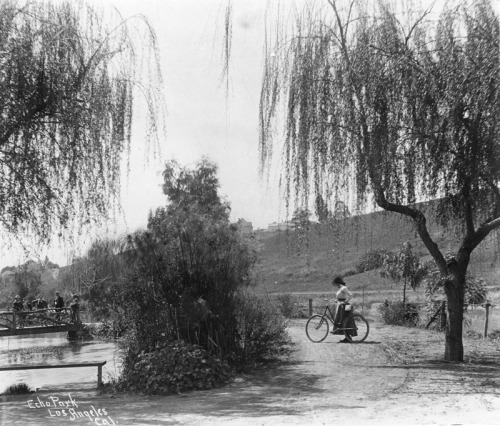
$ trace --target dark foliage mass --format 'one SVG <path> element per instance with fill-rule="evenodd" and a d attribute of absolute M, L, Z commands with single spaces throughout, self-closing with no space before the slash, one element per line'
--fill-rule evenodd
<path fill-rule="evenodd" d="M 97 241 L 86 256 L 75 267 L 86 286 L 89 309 L 95 317 L 107 321 L 100 331 L 110 337 L 125 337 L 124 372 L 117 385 L 118 389 L 126 388 L 154 393 L 167 393 L 190 389 L 203 389 L 223 383 L 228 377 L 228 368 L 243 368 L 280 355 L 287 342 L 283 316 L 270 304 L 253 296 L 245 291 L 253 282 L 253 266 L 256 261 L 256 248 L 252 238 L 245 237 L 229 223 L 229 206 L 218 194 L 217 166 L 204 159 L 193 169 L 182 168 L 176 162 L 169 162 L 165 167 L 163 188 L 169 204 L 150 213 L 147 230 L 128 236 L 121 242 Z M 146 370 L 154 372 L 154 377 L 146 378 L 141 372 Z"/>
<path fill-rule="evenodd" d="M 388 250 L 384 249 L 375 249 L 367 252 L 362 255 L 356 264 L 356 269 L 358 273 L 364 272 L 379 268 L 383 265 L 385 257 L 389 254 Z"/>
<path fill-rule="evenodd" d="M 403 282 L 403 304 L 406 304 L 406 289 L 408 285 L 414 290 L 420 285 L 423 279 L 427 276 L 429 265 L 421 263 L 417 254 L 413 252 L 413 247 L 410 242 L 404 242 L 399 251 L 394 253 L 388 253 L 383 260 L 383 267 L 380 272 L 382 277 L 389 278 L 397 282 Z"/>
<path fill-rule="evenodd" d="M 221 385 L 228 381 L 232 376 L 231 370 L 227 363 L 215 357 L 199 346 L 191 344 L 181 340 L 167 343 L 153 351 L 143 353 L 131 362 L 132 358 L 128 358 L 123 371 L 123 379 L 116 388 L 126 390 L 137 391 L 149 394 L 169 394 L 195 390 L 210 389 Z"/>
<path fill-rule="evenodd" d="M 14 385 L 11 385 L 1 394 L 6 395 L 16 395 L 29 394 L 33 392 L 33 390 L 25 383 L 18 383 Z"/>
<path fill-rule="evenodd" d="M 159 70 L 154 33 L 144 18 L 124 21 L 118 13 L 106 20 L 93 8 L 83 2 L 19 1 L 13 0 L 0 2 L 0 227 L 12 236 L 24 231 L 46 242 L 56 230 L 69 237 L 75 225 L 86 226 L 109 216 L 118 201 L 120 186 L 120 167 L 122 159 L 129 151 L 135 88 L 139 80 L 148 108 L 148 139 L 156 138 L 162 118 L 161 74 Z M 148 68 L 149 81 L 141 75 L 141 65 Z M 131 34 L 142 33 L 140 48 Z M 141 60 L 143 50 L 151 54 Z"/>
<path fill-rule="evenodd" d="M 408 326 L 409 327 L 415 326 L 419 324 L 419 313 L 416 305 L 405 303 L 401 300 L 391 301 L 386 300 L 385 303 L 381 304 L 378 310 L 382 320 L 385 324 L 392 325 Z"/>

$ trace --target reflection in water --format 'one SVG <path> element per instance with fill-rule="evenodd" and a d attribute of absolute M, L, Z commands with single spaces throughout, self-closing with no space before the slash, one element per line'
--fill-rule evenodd
<path fill-rule="evenodd" d="M 80 352 L 82 348 L 82 346 L 81 342 L 69 341 L 69 347 L 73 354 L 76 354 Z"/>
<path fill-rule="evenodd" d="M 62 361 L 64 357 L 63 352 L 59 351 L 50 352 L 50 348 L 48 348 L 46 352 L 29 352 L 29 350 L 15 351 L 11 351 L 7 353 L 7 365 L 27 364 L 31 363 L 32 364 L 48 364 L 52 360 L 56 359 Z"/>
<path fill-rule="evenodd" d="M 116 342 L 105 341 L 71 342 L 66 339 L 66 333 L 50 333 L 50 334 L 4 337 L 0 338 L 0 365 L 6 366 L 11 365 L 50 364 L 57 365 L 71 363 L 93 362 L 107 361 L 103 369 L 103 381 L 109 380 L 109 376 L 114 377 L 119 373 L 120 368 L 119 361 L 118 346 Z M 27 383 L 32 389 L 63 389 L 67 390 L 85 388 L 95 388 L 97 381 L 97 367 L 48 369 L 36 370 L 23 370 L 8 372 L 0 372 L 0 392 L 4 391 L 10 385 L 21 382 Z"/>

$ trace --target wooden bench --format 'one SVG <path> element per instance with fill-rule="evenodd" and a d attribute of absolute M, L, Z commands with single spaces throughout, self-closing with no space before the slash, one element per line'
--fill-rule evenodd
<path fill-rule="evenodd" d="M 13 371 L 18 370 L 41 369 L 63 368 L 84 367 L 93 367 L 98 366 L 97 383 L 98 389 L 102 384 L 102 367 L 106 364 L 106 360 L 102 362 L 95 362 L 73 363 L 53 365 L 14 365 L 6 367 L 0 366 L 0 371 Z"/>

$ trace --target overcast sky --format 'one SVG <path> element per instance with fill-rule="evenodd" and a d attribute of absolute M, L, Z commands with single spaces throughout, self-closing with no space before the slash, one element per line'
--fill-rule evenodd
<path fill-rule="evenodd" d="M 167 133 L 161 144 L 161 155 L 146 165 L 144 161 L 144 127 L 139 116 L 134 126 L 131 167 L 128 179 L 124 180 L 122 202 L 123 214 L 110 229 L 117 234 L 130 232 L 146 225 L 148 211 L 166 203 L 160 187 L 162 180 L 161 173 L 166 160 L 174 158 L 183 165 L 193 165 L 204 155 L 219 165 L 220 193 L 230 202 L 232 209 L 231 220 L 235 221 L 240 217 L 250 221 L 257 227 L 266 227 L 268 223 L 284 219 L 284 210 L 278 196 L 278 172 L 272 173 L 268 184 L 260 179 L 258 169 L 258 108 L 262 67 L 263 35 L 265 0 L 233 0 L 233 42 L 228 96 L 220 78 L 223 67 L 222 54 L 222 35 L 226 0 L 100 0 L 97 4 L 104 7 L 115 6 L 124 18 L 137 14 L 144 14 L 157 33 L 162 65 L 167 112 Z M 42 259 L 46 256 L 63 266 L 73 254 L 66 247 L 54 247 L 34 251 L 28 256 L 34 259 Z M 0 267 L 22 263 L 27 260 L 25 255 L 14 247 L 4 245 L 1 249 Z M 89 238 L 74 254 L 81 255 L 89 243 Z"/>
<path fill-rule="evenodd" d="M 124 14 L 144 13 L 153 25 L 158 35 L 162 59 L 167 107 L 167 137 L 161 148 L 163 159 L 176 158 L 181 164 L 192 165 L 204 155 L 218 164 L 222 195 L 226 196 L 232 207 L 232 219 L 244 218 L 261 227 L 280 218 L 276 187 L 269 191 L 265 183 L 260 180 L 258 172 L 258 111 L 261 75 L 262 71 L 263 25 L 265 1 L 233 1 L 233 39 L 229 93 L 226 98 L 225 86 L 220 78 L 223 67 L 222 54 L 222 40 L 225 0 L 131 0 L 123 1 L 114 2 Z M 162 178 L 156 174 L 162 169 L 163 163 L 143 174 L 143 164 L 139 162 L 131 172 L 130 179 L 123 198 L 123 206 L 127 215 L 128 225 L 132 227 L 144 224 L 148 209 L 165 203 L 158 186 Z"/>

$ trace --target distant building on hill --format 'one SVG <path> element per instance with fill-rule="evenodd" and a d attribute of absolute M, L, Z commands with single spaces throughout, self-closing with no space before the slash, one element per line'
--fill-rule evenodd
<path fill-rule="evenodd" d="M 281 231 L 291 230 L 295 228 L 295 224 L 292 222 L 283 222 L 278 224 L 278 230 Z"/>
<path fill-rule="evenodd" d="M 273 232 L 278 231 L 278 223 L 276 222 L 274 222 L 268 225 L 268 230 L 269 232 Z"/>
<path fill-rule="evenodd" d="M 274 222 L 270 224 L 269 223 L 267 230 L 268 232 L 272 232 L 281 231 L 291 230 L 295 228 L 295 224 L 292 222 L 284 222 L 276 223 L 278 222 Z"/>
<path fill-rule="evenodd" d="M 252 233 L 253 229 L 252 223 L 242 218 L 239 218 L 237 222 L 234 224 L 242 234 L 248 234 Z"/>

